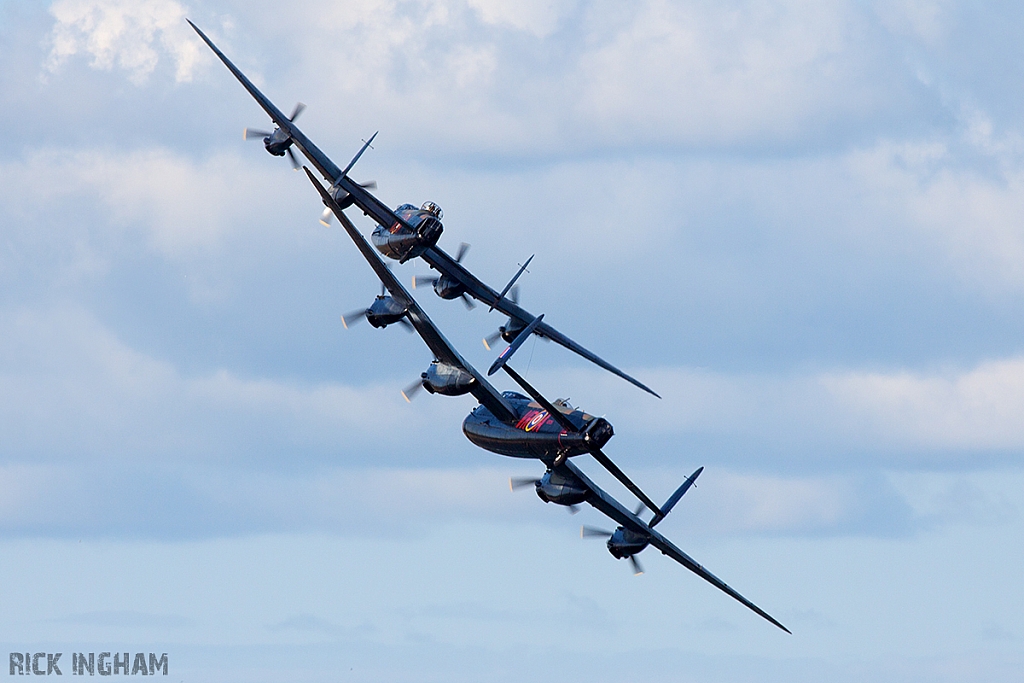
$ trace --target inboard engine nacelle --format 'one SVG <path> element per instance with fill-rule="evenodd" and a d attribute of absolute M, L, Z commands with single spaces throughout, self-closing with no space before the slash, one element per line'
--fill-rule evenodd
<path fill-rule="evenodd" d="M 422 385 L 431 394 L 440 394 L 450 396 L 456 396 L 468 393 L 476 380 L 469 372 L 435 360 L 421 376 Z"/>

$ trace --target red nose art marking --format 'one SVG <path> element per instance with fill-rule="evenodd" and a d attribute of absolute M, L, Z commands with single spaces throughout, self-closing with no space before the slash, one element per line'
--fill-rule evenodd
<path fill-rule="evenodd" d="M 518 428 L 528 432 L 536 430 L 546 423 L 549 417 L 546 411 L 541 411 L 531 410 L 524 415 L 519 421 L 516 426 Z"/>

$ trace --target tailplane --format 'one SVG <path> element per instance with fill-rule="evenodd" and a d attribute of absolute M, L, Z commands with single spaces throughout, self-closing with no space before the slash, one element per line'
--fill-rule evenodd
<path fill-rule="evenodd" d="M 660 511 L 651 521 L 649 525 L 652 528 L 667 516 L 667 515 L 694 483 L 697 478 L 702 472 L 704 468 L 702 466 L 686 479 L 677 490 L 673 493 L 662 507 Z"/>

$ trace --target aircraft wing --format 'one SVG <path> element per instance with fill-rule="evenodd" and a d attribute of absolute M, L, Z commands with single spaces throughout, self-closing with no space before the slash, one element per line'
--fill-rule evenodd
<path fill-rule="evenodd" d="M 463 369 L 476 379 L 469 392 L 496 417 L 505 422 L 514 422 L 518 416 L 501 394 L 474 368 L 463 358 L 445 337 L 386 265 L 381 258 L 343 212 L 338 205 L 308 169 L 303 168 L 320 194 L 323 201 L 331 209 L 366 260 L 394 299 L 407 308 L 407 316 L 411 323 L 438 361 Z"/>
<path fill-rule="evenodd" d="M 610 495 L 595 484 L 573 463 L 568 460 L 554 470 L 564 469 L 584 484 L 592 492 L 586 501 L 601 512 L 627 529 L 649 537 L 650 545 L 656 548 L 711 584 L 743 604 L 756 613 L 788 633 L 792 633 L 779 622 L 740 594 L 685 553 L 657 531 L 651 528 L 636 515 L 629 511 Z"/>
<path fill-rule="evenodd" d="M 332 186 L 337 186 L 349 194 L 353 202 L 363 213 L 382 226 L 407 225 L 394 211 L 349 177 L 325 154 L 244 75 L 194 23 L 185 19 L 270 117 L 279 128 L 288 134 L 294 144 Z M 535 318 L 506 297 L 498 298 L 498 293 L 470 273 L 446 253 L 435 246 L 421 255 L 432 267 L 460 282 L 465 286 L 469 296 L 494 307 L 525 325 Z M 534 332 L 540 336 L 546 337 L 659 398 L 658 394 L 642 383 L 609 363 L 543 321 Z"/>
<path fill-rule="evenodd" d="M 465 287 L 467 295 L 489 306 L 493 304 L 495 308 L 525 325 L 530 323 L 535 317 L 506 297 L 498 298 L 499 293 L 480 280 L 444 251 L 435 246 L 424 251 L 420 257 L 436 270 L 459 282 Z M 549 324 L 541 322 L 535 330 L 534 334 L 548 338 L 660 399 L 658 394 L 636 379 L 606 361 L 560 332 Z"/>
<path fill-rule="evenodd" d="M 343 174 L 341 169 L 302 133 L 300 129 L 279 110 L 217 47 L 194 23 L 185 19 L 272 119 L 275 124 L 289 135 L 298 149 L 332 185 L 337 184 L 352 196 L 359 208 L 379 224 L 387 226 L 403 222 L 392 210 L 358 184 Z"/>

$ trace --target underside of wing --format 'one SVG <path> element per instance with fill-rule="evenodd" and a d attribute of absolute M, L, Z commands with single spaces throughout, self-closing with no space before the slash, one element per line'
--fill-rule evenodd
<path fill-rule="evenodd" d="M 441 273 L 458 282 L 465 288 L 467 295 L 502 312 L 525 326 L 534 320 L 534 316 L 506 297 L 499 297 L 497 292 L 480 280 L 444 251 L 435 246 L 425 251 L 421 256 L 426 262 Z M 547 338 L 620 377 L 641 389 L 659 398 L 659 395 L 643 383 L 606 361 L 545 322 L 538 325 L 535 334 Z"/>
<path fill-rule="evenodd" d="M 788 629 L 770 615 L 740 594 L 677 547 L 657 531 L 652 529 L 637 516 L 624 507 L 610 495 L 601 489 L 572 463 L 567 461 L 561 467 L 574 476 L 590 490 L 591 494 L 586 500 L 589 504 L 628 530 L 648 536 L 651 545 L 706 581 L 735 599 L 762 617 L 786 632 L 791 633 Z"/>
<path fill-rule="evenodd" d="M 430 319 L 340 208 L 337 203 L 316 179 L 309 170 L 305 169 L 309 178 L 320 194 L 323 201 L 332 211 L 392 297 L 406 308 L 408 317 L 413 327 L 434 355 L 437 360 L 468 372 L 475 379 L 469 392 L 496 417 L 505 422 L 515 422 L 517 414 L 497 390 L 474 368 L 461 356 Z"/>

